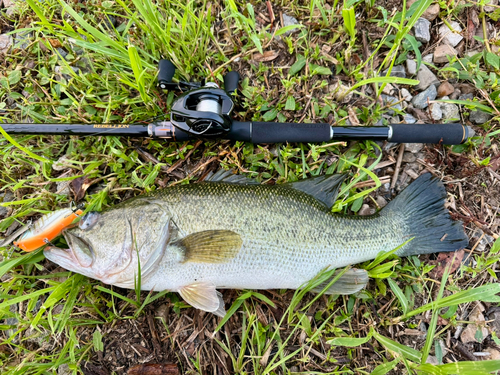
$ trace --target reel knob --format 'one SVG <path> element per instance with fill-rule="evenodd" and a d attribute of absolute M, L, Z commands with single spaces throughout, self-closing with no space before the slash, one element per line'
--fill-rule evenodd
<path fill-rule="evenodd" d="M 174 65 L 171 61 L 164 59 L 163 59 L 159 61 L 159 70 L 158 77 L 159 85 L 161 89 L 167 89 L 172 81 L 176 69 Z"/>

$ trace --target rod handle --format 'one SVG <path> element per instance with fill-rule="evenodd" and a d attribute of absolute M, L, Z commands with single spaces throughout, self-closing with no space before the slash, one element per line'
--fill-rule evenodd
<path fill-rule="evenodd" d="M 394 124 L 390 125 L 392 129 L 392 136 L 388 139 L 392 142 L 399 143 L 431 143 L 438 144 L 455 145 L 463 143 L 469 138 L 468 127 L 461 124 Z"/>
<path fill-rule="evenodd" d="M 251 135 L 251 141 L 254 143 L 271 143 L 294 142 L 302 142 L 306 143 L 325 142 L 331 140 L 331 126 L 327 123 L 286 123 L 264 122 L 252 122 Z"/>

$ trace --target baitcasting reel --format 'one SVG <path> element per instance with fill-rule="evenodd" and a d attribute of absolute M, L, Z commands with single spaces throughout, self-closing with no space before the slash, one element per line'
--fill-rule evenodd
<path fill-rule="evenodd" d="M 194 136 L 217 137 L 222 136 L 230 131 L 233 120 L 230 116 L 234 106 L 233 99 L 229 96 L 234 93 L 237 89 L 239 81 L 239 74 L 233 71 L 226 74 L 224 78 L 224 83 L 225 91 L 219 88 L 217 84 L 213 83 L 201 84 L 185 82 L 173 83 L 172 79 L 175 72 L 175 67 L 169 60 L 160 60 L 159 65 L 159 72 L 158 79 L 160 88 L 170 90 L 179 88 L 182 92 L 186 88 L 193 89 L 181 95 L 172 105 L 170 122 L 178 129 Z"/>

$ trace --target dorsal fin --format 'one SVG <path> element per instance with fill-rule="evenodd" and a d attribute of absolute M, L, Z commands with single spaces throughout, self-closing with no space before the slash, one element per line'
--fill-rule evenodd
<path fill-rule="evenodd" d="M 254 185 L 260 183 L 255 180 L 242 175 L 234 174 L 231 170 L 227 170 L 222 169 L 214 173 L 210 172 L 203 182 L 220 182 L 238 184 L 246 184 L 246 185 L 250 184 Z"/>
<path fill-rule="evenodd" d="M 342 183 L 346 178 L 348 174 L 335 174 L 331 175 L 324 175 L 281 185 L 283 186 L 299 190 L 312 196 L 326 205 L 330 209 L 336 201 L 339 189 Z"/>

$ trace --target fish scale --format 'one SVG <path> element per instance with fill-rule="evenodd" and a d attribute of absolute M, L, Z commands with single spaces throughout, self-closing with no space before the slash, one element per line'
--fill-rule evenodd
<path fill-rule="evenodd" d="M 405 241 L 399 233 L 394 218 L 378 216 L 355 220 L 330 213 L 326 207 L 309 195 L 299 191 L 266 185 L 250 186 L 214 183 L 182 186 L 168 190 L 168 194 L 161 194 L 156 197 L 165 201 L 175 223 L 186 235 L 204 230 L 228 229 L 240 234 L 243 240 L 242 249 L 232 261 L 222 264 L 178 263 L 176 255 L 167 251 L 156 274 L 164 274 L 164 278 L 147 281 L 143 288 L 158 290 L 173 289 L 192 280 L 213 282 L 218 287 L 263 289 L 276 288 L 296 288 L 313 277 L 325 267 L 342 267 L 352 263 L 352 257 L 358 262 L 374 258 L 380 250 L 391 250 Z M 316 223 L 312 228 L 311 223 Z"/>

